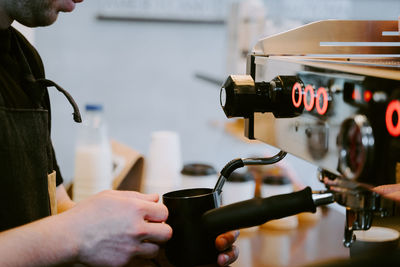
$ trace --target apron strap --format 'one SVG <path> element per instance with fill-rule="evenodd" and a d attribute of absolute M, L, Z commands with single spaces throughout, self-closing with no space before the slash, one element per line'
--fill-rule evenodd
<path fill-rule="evenodd" d="M 74 111 L 73 114 L 73 118 L 75 122 L 80 123 L 82 122 L 81 115 L 78 107 L 72 96 L 64 89 L 56 83 L 50 80 L 43 78 L 39 78 L 41 79 L 36 79 L 36 83 L 37 83 L 43 86 L 48 87 L 53 86 L 66 97 L 69 102 L 72 106 Z"/>
<path fill-rule="evenodd" d="M 14 36 L 15 40 L 18 50 L 18 56 L 21 62 L 22 62 L 21 66 L 23 69 L 23 78 L 29 83 L 33 85 L 34 89 L 39 90 L 38 88 L 35 88 L 37 84 L 47 87 L 53 86 L 64 95 L 72 106 L 74 111 L 73 114 L 73 118 L 75 122 L 80 123 L 82 122 L 81 115 L 78 107 L 76 103 L 70 94 L 64 89 L 53 81 L 43 78 L 36 79 L 34 76 L 28 61 L 25 56 L 21 47 L 15 35 Z M 41 101 L 44 92 L 39 92 L 39 96 L 36 100 Z"/>

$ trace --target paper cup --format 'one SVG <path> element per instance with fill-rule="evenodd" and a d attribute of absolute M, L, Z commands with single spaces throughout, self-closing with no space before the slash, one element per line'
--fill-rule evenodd
<path fill-rule="evenodd" d="M 146 173 L 144 183 L 144 188 L 141 190 L 147 193 L 151 193 L 154 188 L 167 188 L 168 191 L 179 188 L 181 184 L 181 178 L 180 171 L 182 167 L 180 140 L 178 133 L 171 131 L 158 131 L 152 133 L 151 140 L 146 167 Z"/>

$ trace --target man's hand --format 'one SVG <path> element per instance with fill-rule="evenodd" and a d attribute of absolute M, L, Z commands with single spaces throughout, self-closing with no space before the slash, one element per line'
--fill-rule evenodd
<path fill-rule="evenodd" d="M 400 184 L 387 184 L 389 185 L 385 185 L 379 186 L 374 188 L 373 191 L 387 198 L 400 202 Z"/>
<path fill-rule="evenodd" d="M 158 244 L 167 241 L 172 235 L 172 230 L 170 226 L 164 223 L 168 216 L 168 210 L 163 204 L 157 203 L 158 199 L 158 195 L 149 195 L 131 191 L 105 191 L 79 203 L 73 208 L 59 215 L 61 218 L 66 231 L 69 231 L 78 242 L 76 244 L 78 253 L 77 260 L 82 263 L 90 265 L 103 266 L 120 266 L 126 264 L 133 257 L 153 258 L 157 255 L 159 248 Z"/>
<path fill-rule="evenodd" d="M 223 252 L 219 254 L 217 262 L 219 266 L 226 266 L 232 263 L 238 258 L 239 252 L 236 246 L 233 245 L 239 235 L 239 231 L 232 231 L 227 233 L 219 235 L 216 239 L 215 245 L 216 245 L 217 250 Z"/>

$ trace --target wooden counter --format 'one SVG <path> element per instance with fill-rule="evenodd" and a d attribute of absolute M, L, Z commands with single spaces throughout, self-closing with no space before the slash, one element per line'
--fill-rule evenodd
<path fill-rule="evenodd" d="M 239 259 L 231 266 L 250 267 L 298 266 L 334 259 L 345 258 L 349 258 L 349 249 L 345 248 L 342 244 L 345 215 L 333 209 L 325 208 L 323 210 L 321 218 L 316 221 L 312 222 L 299 221 L 298 227 L 292 230 L 275 230 L 259 227 L 252 231 L 242 230 L 237 242 L 240 252 Z"/>

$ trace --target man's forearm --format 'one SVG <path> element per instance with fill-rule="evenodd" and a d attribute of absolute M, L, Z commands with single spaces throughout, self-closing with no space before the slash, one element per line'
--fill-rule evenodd
<path fill-rule="evenodd" d="M 165 242 L 172 237 L 172 229 L 165 222 L 168 215 L 168 210 L 164 205 L 158 202 L 158 195 L 149 195 L 131 191 L 120 191 L 106 190 L 83 201 L 64 212 L 11 230 L 0 233 L 0 266 L 47 266 L 78 262 L 92 266 L 124 266 L 134 257 L 155 257 L 161 243 Z"/>
<path fill-rule="evenodd" d="M 74 235 L 63 231 L 63 225 L 62 215 L 59 215 L 46 218 L 20 227 L 5 231 L 0 233 L 0 266 L 46 266 L 65 263 L 72 262 L 77 258 L 78 249 L 75 244 Z"/>

